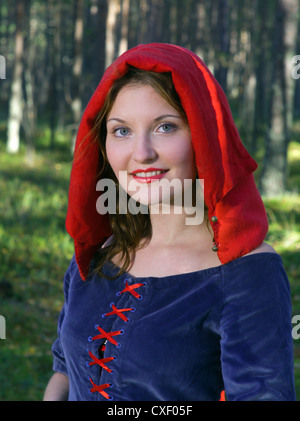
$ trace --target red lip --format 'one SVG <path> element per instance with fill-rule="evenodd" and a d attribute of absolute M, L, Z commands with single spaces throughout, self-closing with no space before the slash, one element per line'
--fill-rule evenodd
<path fill-rule="evenodd" d="M 168 170 L 164 169 L 151 167 L 150 168 L 144 169 L 138 169 L 134 171 L 131 172 L 132 176 L 133 175 L 140 172 L 147 172 L 158 171 L 162 171 L 166 172 Z"/>
<path fill-rule="evenodd" d="M 132 172 L 131 174 L 133 178 L 137 181 L 141 183 L 149 183 L 153 181 L 159 180 L 164 177 L 165 173 L 169 170 L 157 168 L 154 168 L 150 167 L 152 168 L 142 169 L 138 169 Z M 141 177 L 136 175 L 137 173 L 142 172 L 151 172 L 153 171 L 162 171 L 161 173 L 156 175 L 145 177 Z"/>

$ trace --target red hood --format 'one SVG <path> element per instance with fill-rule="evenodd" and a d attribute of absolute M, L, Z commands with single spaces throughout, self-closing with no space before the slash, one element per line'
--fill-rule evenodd
<path fill-rule="evenodd" d="M 242 144 L 231 114 L 228 103 L 223 91 L 202 60 L 189 50 L 168 44 L 153 43 L 136 47 L 123 54 L 108 68 L 86 108 L 79 127 L 75 150 L 75 157 L 71 174 L 66 228 L 74 240 L 76 259 L 82 278 L 86 279 L 91 259 L 95 252 L 111 233 L 107 215 L 100 215 L 96 209 L 96 202 L 100 192 L 96 192 L 97 174 L 99 167 L 99 151 L 96 143 L 92 143 L 89 134 L 93 127 L 95 119 L 113 82 L 125 74 L 130 66 L 157 72 L 171 72 L 175 87 L 187 116 L 191 132 L 199 178 L 204 180 L 205 185 L 204 194 L 205 202 L 209 210 L 209 218 L 216 216 L 218 222 L 211 222 L 220 260 L 224 264 L 251 251 L 262 243 L 268 230 L 266 213 L 252 174 L 257 166 Z"/>

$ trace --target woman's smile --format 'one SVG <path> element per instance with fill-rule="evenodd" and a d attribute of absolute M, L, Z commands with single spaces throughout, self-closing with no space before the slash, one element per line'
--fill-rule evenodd
<path fill-rule="evenodd" d="M 141 183 L 149 183 L 153 181 L 162 179 L 168 170 L 153 168 L 150 168 L 146 169 L 138 169 L 132 172 L 131 173 L 132 177 L 137 181 Z"/>

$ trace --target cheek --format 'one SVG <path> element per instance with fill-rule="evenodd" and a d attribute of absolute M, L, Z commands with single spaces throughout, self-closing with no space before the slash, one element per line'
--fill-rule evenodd
<path fill-rule="evenodd" d="M 112 169 L 117 177 L 118 179 L 118 172 L 122 170 L 123 170 L 125 161 L 124 154 L 117 145 L 112 142 L 107 141 L 106 144 L 106 153 L 108 161 Z"/>
<path fill-rule="evenodd" d="M 120 145 L 114 142 L 106 142 L 106 153 L 108 161 L 120 185 L 126 192 L 128 189 L 128 175 L 127 171 L 128 167 L 128 164 L 130 157 L 128 153 L 129 149 L 125 144 Z"/>
<path fill-rule="evenodd" d="M 187 146 L 183 148 L 181 144 L 179 148 L 174 148 L 172 151 L 173 162 L 177 162 L 177 166 L 181 169 L 181 173 L 183 174 L 185 178 L 190 178 L 194 179 L 197 175 L 197 171 L 195 159 L 194 151 L 191 144 L 190 146 L 189 142 Z"/>

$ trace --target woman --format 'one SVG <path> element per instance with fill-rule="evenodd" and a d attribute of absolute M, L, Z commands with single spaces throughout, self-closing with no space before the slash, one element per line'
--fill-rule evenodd
<path fill-rule="evenodd" d="M 257 165 L 242 145 L 223 92 L 203 62 L 193 53 L 180 47 L 167 44 L 149 44 L 139 46 L 123 54 L 107 70 L 85 111 L 79 128 L 69 192 L 69 203 L 66 226 L 74 241 L 75 253 L 64 279 L 65 299 L 58 326 L 58 337 L 53 346 L 55 372 L 46 389 L 44 400 L 188 401 L 219 400 L 224 389 L 228 400 L 295 400 L 291 328 L 291 305 L 289 283 L 280 257 L 264 240 L 267 230 L 266 214 L 252 174 Z M 109 180 L 106 193 L 98 193 L 103 189 L 102 180 Z M 199 198 L 201 186 L 204 191 L 204 205 Z M 184 200 L 189 194 L 191 199 L 187 208 Z M 199 220 L 202 208 L 204 217 Z"/>

